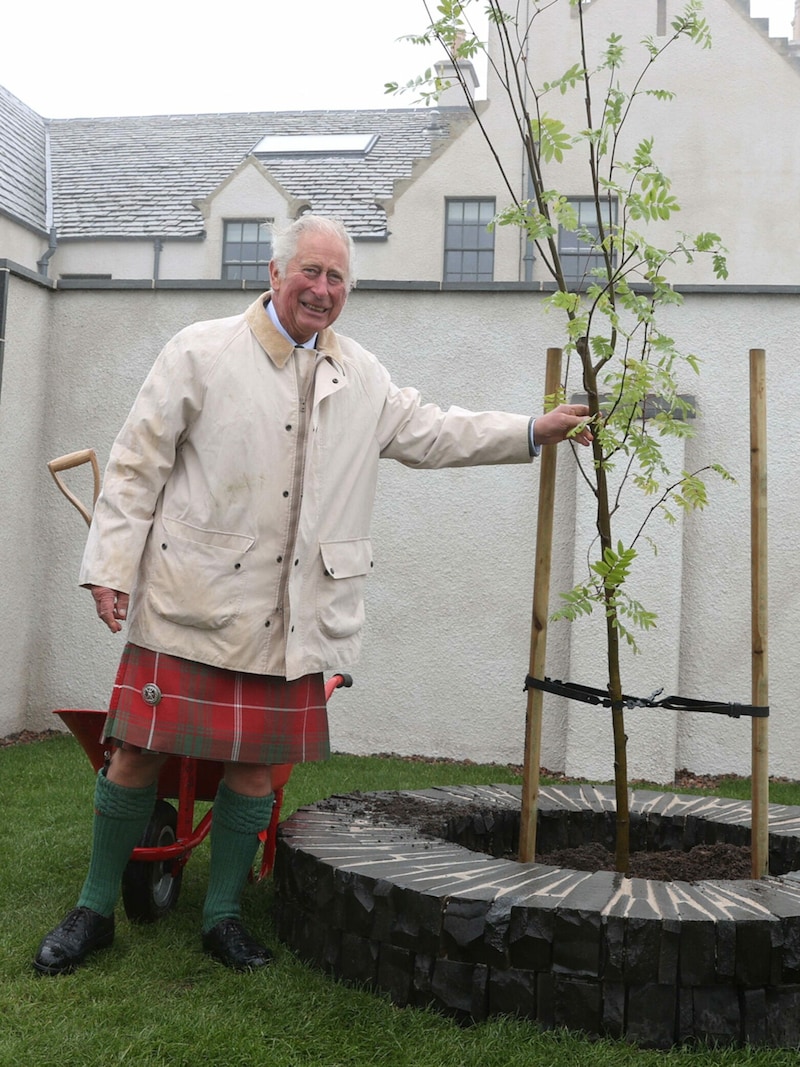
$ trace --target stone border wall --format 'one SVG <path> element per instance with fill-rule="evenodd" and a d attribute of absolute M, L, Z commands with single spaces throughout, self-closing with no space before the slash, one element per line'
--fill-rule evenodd
<path fill-rule="evenodd" d="M 398 794 L 351 794 L 302 808 L 281 825 L 275 869 L 277 933 L 300 957 L 336 977 L 382 990 L 398 1005 L 430 1006 L 468 1021 L 511 1012 L 547 1027 L 565 1027 L 661 1048 L 692 1041 L 800 1047 L 800 870 L 800 808 L 769 806 L 771 868 L 791 873 L 759 880 L 684 883 L 628 878 L 613 872 L 590 873 L 506 860 L 396 824 L 370 810 L 370 799 L 402 795 L 447 808 L 448 831 L 469 844 L 470 834 L 499 855 L 519 817 L 520 787 L 498 785 L 431 789 Z M 731 800 L 640 791 L 631 794 L 632 830 L 649 847 L 688 847 L 699 842 L 749 842 L 750 804 Z M 544 787 L 539 799 L 540 835 L 548 834 L 548 848 L 578 844 L 613 823 L 614 796 L 611 787 Z"/>

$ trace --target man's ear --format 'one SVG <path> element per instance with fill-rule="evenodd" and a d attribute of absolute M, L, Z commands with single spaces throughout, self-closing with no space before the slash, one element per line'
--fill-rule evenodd
<path fill-rule="evenodd" d="M 277 266 L 274 260 L 270 260 L 269 266 L 270 288 L 277 291 L 280 287 L 281 276 Z"/>

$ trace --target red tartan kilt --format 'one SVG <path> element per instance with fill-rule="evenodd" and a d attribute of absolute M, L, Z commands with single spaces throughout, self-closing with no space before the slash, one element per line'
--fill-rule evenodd
<path fill-rule="evenodd" d="M 158 653 L 128 643 L 123 652 L 112 694 L 103 740 L 153 751 L 204 759 L 269 765 L 307 762 L 328 759 L 330 752 L 323 674 L 313 674 L 291 681 L 278 677 L 237 672 Z M 145 692 L 156 703 L 147 702 Z"/>

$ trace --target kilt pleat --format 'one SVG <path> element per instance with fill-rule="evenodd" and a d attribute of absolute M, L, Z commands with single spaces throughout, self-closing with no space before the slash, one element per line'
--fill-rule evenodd
<path fill-rule="evenodd" d="M 156 652 L 128 643 L 123 651 L 111 697 L 103 738 L 110 743 L 194 758 L 269 765 L 327 760 L 330 750 L 323 674 L 311 674 L 291 681 L 275 676 L 257 675 L 220 668 Z"/>

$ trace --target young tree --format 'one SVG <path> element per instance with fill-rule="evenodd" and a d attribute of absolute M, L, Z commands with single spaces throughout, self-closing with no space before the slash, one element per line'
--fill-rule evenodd
<path fill-rule="evenodd" d="M 577 364 L 590 409 L 594 438 L 590 463 L 575 457 L 596 501 L 595 536 L 588 552 L 586 577 L 562 596 L 562 606 L 552 617 L 573 620 L 599 609 L 604 619 L 608 693 L 613 729 L 616 811 L 616 867 L 626 872 L 630 863 L 626 738 L 620 652 L 622 642 L 637 650 L 636 633 L 653 627 L 657 616 L 631 594 L 631 575 L 651 519 L 658 513 L 674 523 L 677 509 L 704 508 L 708 499 L 703 476 L 712 470 L 724 478 L 731 477 L 717 464 L 692 472 L 670 470 L 661 444 L 665 438 L 691 436 L 690 405 L 679 393 L 679 373 L 687 366 L 697 373 L 700 363 L 692 353 L 682 353 L 658 324 L 658 309 L 682 302 L 666 277 L 670 264 L 709 255 L 716 278 L 726 277 L 724 250 L 716 233 L 677 236 L 664 248 L 652 242 L 655 225 L 672 219 L 679 208 L 668 178 L 657 164 L 653 137 L 641 138 L 625 158 L 623 133 L 638 99 L 645 97 L 668 103 L 673 93 L 650 85 L 651 68 L 682 40 L 710 48 L 710 33 L 699 0 L 688 0 L 664 37 L 644 37 L 638 70 L 627 74 L 628 55 L 621 34 L 609 34 L 598 60 L 591 61 L 582 0 L 482 0 L 490 25 L 491 47 L 481 42 L 470 21 L 479 0 L 441 0 L 434 11 L 423 1 L 430 23 L 412 42 L 441 44 L 498 168 L 508 201 L 492 225 L 519 227 L 534 246 L 556 286 L 547 302 L 564 315 L 566 370 L 560 393 L 546 400 L 554 405 L 565 397 L 571 364 Z M 573 7 L 577 29 L 575 62 L 556 79 L 537 84 L 528 65 L 529 44 L 540 30 L 539 18 L 556 4 Z M 509 109 L 519 142 L 506 159 L 472 93 L 465 65 L 484 51 L 500 94 L 489 103 Z M 591 210 L 580 213 L 556 182 L 559 167 L 578 152 Z M 615 535 L 615 524 L 630 493 L 644 495 L 646 518 L 627 542 Z M 387 92 L 413 92 L 430 104 L 450 85 L 430 69 L 404 86 L 387 84 Z M 582 278 L 571 281 L 558 245 L 559 228 L 571 232 L 590 266 Z M 575 92 L 583 96 L 583 122 L 571 130 L 558 110 Z M 520 196 L 516 177 L 521 144 L 529 177 L 529 196 Z"/>

